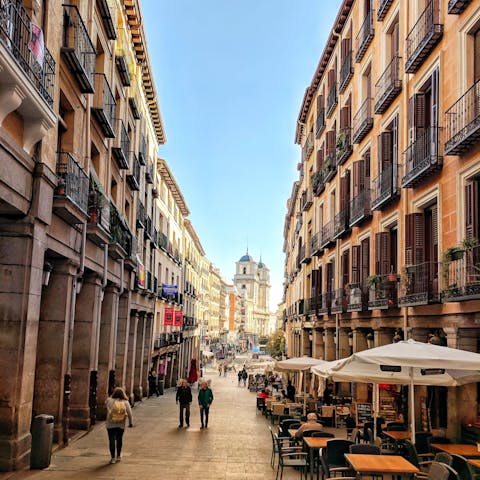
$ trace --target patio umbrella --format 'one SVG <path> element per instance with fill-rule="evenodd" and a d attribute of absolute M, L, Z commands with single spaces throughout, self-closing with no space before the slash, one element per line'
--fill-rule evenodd
<path fill-rule="evenodd" d="M 347 358 L 312 367 L 312 372 L 323 377 L 328 377 L 335 381 L 353 381 L 375 384 L 375 391 L 379 383 L 387 383 L 406 384 L 410 385 L 409 405 L 412 440 L 415 440 L 414 385 L 447 386 L 457 386 L 480 381 L 480 354 L 416 341 L 411 339 L 358 352 Z M 376 418 L 376 407 L 373 412 Z M 379 397 L 377 393 L 375 400 Z"/>
<path fill-rule="evenodd" d="M 275 362 L 274 370 L 279 371 L 292 371 L 301 372 L 302 376 L 301 379 L 303 386 L 304 391 L 303 400 L 303 415 L 307 414 L 306 413 L 306 383 L 304 379 L 304 372 L 308 371 L 314 366 L 323 364 L 327 363 L 326 361 L 306 356 L 301 357 L 296 357 L 285 360 Z"/>

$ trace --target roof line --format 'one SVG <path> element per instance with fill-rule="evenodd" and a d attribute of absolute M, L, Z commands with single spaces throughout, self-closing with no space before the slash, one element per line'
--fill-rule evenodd
<path fill-rule="evenodd" d="M 157 170 L 165 181 L 173 196 L 180 209 L 181 213 L 186 217 L 190 214 L 190 212 L 186 204 L 185 200 L 177 183 L 173 174 L 164 159 L 158 158 L 157 161 Z"/>
<path fill-rule="evenodd" d="M 185 226 L 196 246 L 202 256 L 205 256 L 205 252 L 202 246 L 199 238 L 190 220 L 185 218 L 184 222 Z"/>

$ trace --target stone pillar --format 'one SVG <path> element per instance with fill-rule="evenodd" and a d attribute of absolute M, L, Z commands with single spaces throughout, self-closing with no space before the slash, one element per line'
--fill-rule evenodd
<path fill-rule="evenodd" d="M 360 329 L 354 329 L 353 332 L 353 351 L 354 353 L 362 351 L 368 348 L 366 337 L 367 331 Z M 368 384 L 364 383 L 355 383 L 355 388 L 354 388 L 356 400 L 360 402 L 366 402 L 368 399 Z"/>
<path fill-rule="evenodd" d="M 312 340 L 312 345 L 313 349 L 312 356 L 315 358 L 324 359 L 324 352 L 323 339 L 322 332 L 318 330 L 312 330 L 313 339 Z"/>
<path fill-rule="evenodd" d="M 143 391 L 143 395 L 146 396 L 148 389 L 148 373 L 151 367 L 152 361 L 153 330 L 153 313 L 148 313 L 146 316 L 146 323 L 144 343 L 143 364 L 142 383 Z"/>
<path fill-rule="evenodd" d="M 141 401 L 143 397 L 143 383 L 142 379 L 143 367 L 144 351 L 145 339 L 146 317 L 146 312 L 139 312 L 139 318 L 137 326 L 137 334 L 135 346 L 135 370 L 134 393 L 136 401 Z"/>
<path fill-rule="evenodd" d="M 91 427 L 90 409 L 92 398 L 91 389 L 96 387 L 95 382 L 97 377 L 91 374 L 96 371 L 94 363 L 97 337 L 96 333 L 98 314 L 98 310 L 101 306 L 100 300 L 101 294 L 101 279 L 95 274 L 85 275 L 81 291 L 77 297 L 75 315 L 73 339 L 70 409 L 70 417 L 69 426 L 74 429 L 87 430 Z"/>
<path fill-rule="evenodd" d="M 309 336 L 310 330 L 302 329 L 300 333 L 300 341 L 301 345 L 300 356 L 311 356 L 312 354 L 310 346 L 310 341 Z"/>
<path fill-rule="evenodd" d="M 106 417 L 105 399 L 108 397 L 109 379 L 110 372 L 113 368 L 113 362 L 111 356 L 113 349 L 112 343 L 115 337 L 115 333 L 116 321 L 115 317 L 118 299 L 117 288 L 110 284 L 105 288 L 101 311 L 100 336 L 99 341 L 97 391 L 97 418 L 104 421 Z"/>
<path fill-rule="evenodd" d="M 325 360 L 330 361 L 332 361 L 336 359 L 336 346 L 334 342 L 334 330 L 330 329 L 325 329 L 324 332 L 325 355 Z"/>
<path fill-rule="evenodd" d="M 139 316 L 137 310 L 133 309 L 131 311 L 128 339 L 128 343 L 126 369 L 126 392 L 130 399 L 131 404 L 133 405 L 135 400 L 134 392 L 135 390 L 135 369 L 136 353 L 137 333 L 139 320 Z"/>
<path fill-rule="evenodd" d="M 119 299 L 118 318 L 117 322 L 116 341 L 115 375 L 115 386 L 120 386 L 125 389 L 127 384 L 126 372 L 127 370 L 128 348 L 128 344 L 130 325 L 130 292 L 125 292 Z"/>
<path fill-rule="evenodd" d="M 375 341 L 375 346 L 381 346 L 386 345 L 390 343 L 392 343 L 394 334 L 394 329 L 388 328 L 381 328 L 375 332 L 376 336 Z"/>
<path fill-rule="evenodd" d="M 54 262 L 48 286 L 43 287 L 40 314 L 37 345 L 33 409 L 33 415 L 44 413 L 54 416 L 54 443 L 62 444 L 64 436 L 63 422 L 64 408 L 64 381 L 67 365 L 69 320 L 71 315 L 72 289 L 77 267 L 67 261 Z"/>
<path fill-rule="evenodd" d="M 345 358 L 350 356 L 351 352 L 351 348 L 349 344 L 349 338 L 348 336 L 349 330 L 348 330 L 344 328 L 340 328 L 338 331 L 338 337 L 337 341 L 339 342 L 339 358 Z"/>

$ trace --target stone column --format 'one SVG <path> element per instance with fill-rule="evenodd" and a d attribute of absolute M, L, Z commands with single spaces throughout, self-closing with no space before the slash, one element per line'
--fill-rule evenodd
<path fill-rule="evenodd" d="M 63 444 L 64 433 L 62 423 L 64 412 L 64 380 L 67 366 L 69 321 L 71 313 L 72 289 L 77 267 L 68 261 L 59 261 L 54 263 L 48 286 L 43 287 L 37 345 L 33 409 L 34 414 L 46 413 L 54 416 L 54 443 Z"/>
<path fill-rule="evenodd" d="M 92 390 L 96 388 L 96 376 L 91 374 L 95 371 L 94 361 L 97 337 L 96 333 L 98 310 L 101 306 L 100 300 L 101 292 L 101 279 L 95 274 L 85 275 L 81 291 L 77 297 L 76 306 L 73 338 L 71 394 L 70 401 L 70 419 L 69 426 L 74 429 L 87 430 L 91 427 L 91 416 Z"/>
<path fill-rule="evenodd" d="M 394 334 L 394 329 L 388 328 L 382 328 L 377 331 L 376 332 L 376 341 L 375 346 L 381 346 L 386 345 L 390 343 L 392 343 Z"/>
<path fill-rule="evenodd" d="M 312 356 L 315 358 L 324 359 L 324 355 L 323 340 L 322 332 L 318 330 L 312 330 L 313 339 L 312 342 L 313 349 Z"/>
<path fill-rule="evenodd" d="M 144 343 L 143 364 L 142 382 L 143 390 L 143 395 L 146 396 L 148 389 L 148 373 L 151 367 L 152 361 L 153 330 L 153 313 L 148 313 L 146 316 L 146 323 Z"/>
<path fill-rule="evenodd" d="M 366 337 L 367 331 L 360 329 L 354 329 L 353 332 L 353 351 L 354 353 L 362 351 L 368 348 Z M 360 402 L 366 402 L 368 399 L 368 384 L 358 382 L 360 383 L 355 383 L 355 388 L 353 389 L 356 393 L 356 400 Z"/>
<path fill-rule="evenodd" d="M 339 358 L 345 358 L 350 356 L 351 352 L 351 348 L 349 344 L 348 330 L 344 328 L 340 328 L 338 332 L 339 339 L 338 337 L 337 341 L 339 342 Z"/>
<path fill-rule="evenodd" d="M 139 316 L 137 310 L 133 309 L 131 310 L 128 340 L 127 358 L 126 367 L 126 392 L 130 399 L 131 404 L 133 405 L 135 400 L 134 392 L 135 390 L 135 369 L 136 355 L 137 333 L 139 320 Z"/>
<path fill-rule="evenodd" d="M 105 399 L 108 397 L 109 379 L 110 372 L 113 368 L 113 362 L 111 357 L 112 349 L 112 342 L 114 341 L 116 322 L 115 317 L 118 299 L 117 288 L 113 285 L 109 284 L 105 290 L 101 310 L 101 318 L 99 343 L 98 364 L 97 393 L 97 418 L 103 421 L 106 417 Z"/>
<path fill-rule="evenodd" d="M 130 292 L 126 291 L 119 299 L 118 318 L 117 322 L 116 341 L 115 375 L 115 386 L 120 386 L 126 390 L 127 378 L 126 376 L 128 353 L 128 344 L 130 325 Z"/>
<path fill-rule="evenodd" d="M 330 361 L 332 361 L 336 359 L 336 346 L 334 342 L 334 330 L 330 329 L 326 329 L 325 328 L 324 333 L 325 355 L 325 360 Z"/>
<path fill-rule="evenodd" d="M 137 326 L 137 334 L 135 346 L 135 370 L 134 393 L 136 401 L 141 401 L 143 397 L 143 383 L 142 379 L 143 367 L 144 351 L 145 339 L 146 317 L 146 312 L 141 311 L 143 312 L 139 312 L 139 320 Z"/>

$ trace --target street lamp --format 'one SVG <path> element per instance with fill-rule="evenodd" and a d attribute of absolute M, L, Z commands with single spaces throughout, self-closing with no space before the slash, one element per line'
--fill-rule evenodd
<path fill-rule="evenodd" d="M 369 349 L 373 347 L 374 341 L 374 333 L 372 332 L 370 332 L 366 335 L 367 345 Z"/>

